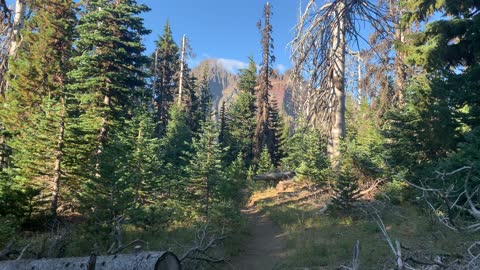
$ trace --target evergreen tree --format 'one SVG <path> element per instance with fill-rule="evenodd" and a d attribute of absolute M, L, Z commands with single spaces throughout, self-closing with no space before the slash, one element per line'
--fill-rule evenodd
<path fill-rule="evenodd" d="M 138 89 L 144 85 L 144 73 L 142 68 L 148 59 L 142 55 L 145 49 L 141 42 L 142 36 L 151 32 L 144 28 L 140 14 L 149 10 L 147 6 L 138 3 L 134 0 L 117 1 L 99 0 L 88 1 L 88 8 L 78 27 L 79 38 L 75 45 L 82 54 L 73 58 L 72 62 L 75 67 L 69 74 L 72 82 L 69 86 L 70 90 L 75 92 L 70 112 L 77 119 L 70 131 L 75 140 L 71 142 L 69 150 L 72 157 L 70 161 L 74 166 L 74 173 L 85 178 L 82 185 L 85 189 L 78 194 L 83 207 L 82 209 L 96 219 L 110 222 L 122 215 L 133 203 L 132 183 L 130 179 L 122 178 L 118 169 L 128 163 L 128 155 L 132 150 L 128 138 L 133 130 L 124 130 L 133 112 L 134 102 L 144 93 Z"/>
<path fill-rule="evenodd" d="M 229 150 L 229 155 L 232 159 L 239 154 L 242 153 L 246 162 L 247 167 L 251 165 L 253 160 L 253 151 L 254 135 L 256 124 L 255 114 L 256 110 L 255 104 L 256 100 L 255 94 L 256 76 L 257 69 L 255 63 L 250 56 L 249 68 L 240 70 L 238 86 L 240 92 L 237 98 L 230 107 L 228 112 L 228 116 L 230 124 L 228 128 L 228 132 L 230 137 Z"/>
<path fill-rule="evenodd" d="M 326 153 L 326 140 L 323 138 L 318 130 L 307 126 L 303 123 L 301 123 L 293 135 L 288 137 L 288 138 L 285 142 L 284 150 L 287 154 L 282 159 L 282 167 L 288 170 L 294 170 L 300 179 L 306 179 L 316 181 L 320 181 L 324 180 L 328 177 L 330 165 Z"/>
<path fill-rule="evenodd" d="M 162 174 L 164 178 L 162 182 L 161 188 L 167 191 L 167 198 L 175 198 L 177 195 L 182 196 L 184 188 L 184 183 L 182 182 L 185 177 L 185 168 L 188 163 L 188 159 L 187 158 L 191 150 L 190 144 L 192 139 L 192 132 L 188 124 L 187 114 L 182 108 L 177 105 L 175 105 L 170 108 L 169 117 L 169 121 L 167 126 L 165 135 L 161 140 L 160 155 L 161 159 L 164 163 Z"/>
<path fill-rule="evenodd" d="M 283 156 L 282 147 L 284 143 L 282 136 L 282 133 L 284 129 L 284 124 L 282 116 L 280 114 L 276 100 L 273 98 L 269 107 L 269 131 L 271 134 L 271 138 L 267 143 L 271 151 L 272 161 L 275 167 L 279 165 L 280 161 Z"/>
<path fill-rule="evenodd" d="M 267 147 L 265 146 L 262 151 L 260 157 L 257 167 L 257 171 L 256 169 L 257 174 L 261 174 L 266 173 L 273 172 L 275 169 L 270 153 Z"/>
<path fill-rule="evenodd" d="M 204 70 L 202 76 L 202 77 L 199 83 L 198 90 L 199 99 L 198 114 L 197 112 L 199 123 L 203 122 L 209 119 L 211 115 L 212 102 L 212 98 L 210 93 L 210 89 L 208 77 L 208 65 Z"/>
<path fill-rule="evenodd" d="M 134 112 L 134 116 L 127 123 L 126 129 L 128 130 L 126 141 L 132 152 L 127 153 L 128 157 L 127 161 L 124 166 L 120 169 L 119 173 L 125 178 L 130 179 L 133 183 L 134 203 L 135 208 L 140 208 L 157 198 L 157 194 L 161 191 L 160 177 L 163 172 L 161 169 L 164 165 L 158 154 L 160 142 L 155 133 L 155 125 L 153 120 L 153 116 L 148 113 L 145 106 L 139 106 Z"/>
<path fill-rule="evenodd" d="M 360 191 L 359 190 L 357 180 L 349 174 L 349 170 L 345 170 L 345 172 L 343 172 L 338 176 L 336 184 L 334 188 L 334 195 L 332 201 L 333 205 L 337 208 L 343 210 L 351 210 L 356 200 L 358 200 Z"/>
<path fill-rule="evenodd" d="M 50 213 L 55 219 L 57 210 L 61 187 L 64 179 L 63 162 L 65 138 L 66 112 L 66 99 L 67 93 L 65 86 L 67 82 L 66 73 L 70 68 L 68 61 L 72 54 L 72 45 L 76 23 L 74 2 L 65 0 L 47 0 L 35 4 L 30 7 L 34 14 L 29 20 L 24 31 L 22 45 L 19 50 L 16 61 L 11 63 L 9 72 L 11 89 L 7 91 L 4 104 L 9 110 L 1 110 L 0 117 L 6 128 L 13 136 L 6 146 L 2 146 L 6 150 L 15 149 L 12 156 L 13 167 L 10 173 L 15 180 L 25 187 L 36 188 L 42 191 L 42 196 L 50 196 Z"/>
<path fill-rule="evenodd" d="M 480 16 L 477 12 L 472 12 L 480 7 L 479 3 L 470 1 L 465 3 L 452 1 L 406 1 L 404 4 L 407 11 L 404 17 L 404 26 L 408 28 L 411 24 L 427 22 L 423 31 L 410 35 L 404 44 L 398 44 L 398 50 L 409 56 L 405 59 L 412 65 L 425 71 L 411 79 L 406 94 L 407 103 L 404 109 L 392 112 L 388 116 L 389 121 L 386 130 L 386 135 L 392 140 L 393 150 L 390 154 L 392 164 L 399 165 L 405 169 L 420 168 L 446 156 L 457 148 L 457 143 L 463 141 L 469 132 L 480 125 L 480 100 L 478 76 L 480 48 L 473 44 L 478 44 L 480 27 L 477 22 Z M 446 16 L 427 24 L 429 18 L 435 15 L 439 10 Z"/>
<path fill-rule="evenodd" d="M 252 55 L 249 58 L 249 64 L 247 69 L 241 69 L 239 73 L 239 77 L 238 86 L 240 93 L 249 94 L 249 101 L 248 105 L 249 105 L 250 112 L 253 116 L 256 110 L 255 101 L 256 96 L 255 95 L 255 90 L 257 78 L 257 67 L 254 61 Z"/>
<path fill-rule="evenodd" d="M 263 55 L 262 63 L 258 80 L 257 104 L 256 109 L 257 109 L 256 126 L 254 137 L 254 154 L 256 159 L 258 159 L 264 146 L 267 145 L 272 156 L 274 155 L 273 145 L 268 143 L 272 138 L 272 133 L 269 128 L 269 92 L 272 87 L 270 78 L 273 74 L 273 62 L 275 61 L 275 57 L 273 54 L 273 49 L 272 26 L 270 23 L 270 19 L 272 14 L 269 2 L 265 4 L 263 16 L 264 18 L 263 29 L 262 26 L 262 22 L 259 20 L 258 27 L 261 32 L 262 39 L 261 40 Z"/>
<path fill-rule="evenodd" d="M 244 197 L 242 191 L 246 186 L 248 176 L 245 162 L 243 153 L 239 153 L 236 158 L 226 169 L 226 179 L 219 185 L 220 194 L 225 200 L 229 199 L 234 201 L 238 206 L 240 206 Z"/>
<path fill-rule="evenodd" d="M 228 123 L 227 114 L 225 105 L 225 101 L 222 101 L 222 104 L 220 109 L 219 122 L 220 126 L 219 131 L 219 141 L 220 145 L 225 146 L 227 145 L 228 141 L 228 133 L 227 135 Z"/>
<path fill-rule="evenodd" d="M 209 210 L 214 202 L 218 199 L 218 186 L 224 179 L 222 168 L 223 150 L 218 141 L 219 132 L 213 121 L 209 120 L 205 122 L 202 128 L 202 133 L 200 134 L 198 139 L 194 139 L 192 144 L 193 152 L 190 158 L 190 163 L 188 170 L 190 178 L 190 182 L 188 188 L 192 193 L 192 199 L 199 207 L 207 219 L 209 218 Z"/>
<path fill-rule="evenodd" d="M 446 89 L 433 86 L 428 78 L 418 76 L 410 82 L 405 95 L 405 106 L 401 109 L 397 111 L 391 111 L 386 115 L 387 121 L 383 129 L 384 136 L 388 139 L 385 143 L 387 151 L 387 159 L 389 163 L 397 166 L 397 171 L 407 171 L 414 174 L 432 162 L 445 157 L 456 148 L 456 146 L 460 139 L 459 128 L 459 122 L 455 119 L 454 114 L 452 101 Z"/>
<path fill-rule="evenodd" d="M 183 83 L 183 92 L 184 92 L 182 100 L 183 100 L 183 105 L 185 112 L 186 110 L 188 122 L 190 127 L 194 132 L 197 131 L 196 125 L 198 125 L 197 119 L 195 118 L 198 111 L 199 102 L 199 98 L 196 91 L 196 78 L 193 74 L 191 70 L 185 62 L 184 70 Z"/>
<path fill-rule="evenodd" d="M 176 93 L 178 86 L 177 74 L 180 68 L 179 49 L 177 45 L 173 39 L 172 32 L 169 21 L 167 21 L 164 28 L 163 34 L 156 42 L 156 50 L 158 51 L 158 55 L 157 59 L 158 63 L 154 65 L 153 69 L 157 68 L 157 70 L 153 70 L 153 74 L 158 74 L 157 80 L 153 82 L 155 91 L 154 96 L 156 104 L 157 118 L 158 123 L 157 130 L 159 138 L 164 134 L 168 121 L 168 112 L 175 99 Z"/>

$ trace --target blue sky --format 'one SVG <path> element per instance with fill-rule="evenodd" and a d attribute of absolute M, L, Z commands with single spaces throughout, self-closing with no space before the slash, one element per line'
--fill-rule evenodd
<path fill-rule="evenodd" d="M 231 70 L 242 68 L 248 61 L 248 56 L 252 54 L 257 63 L 261 60 L 260 34 L 256 25 L 262 14 L 264 5 L 267 1 L 261 0 L 141 0 L 141 2 L 149 6 L 152 10 L 144 15 L 146 27 L 154 32 L 143 40 L 149 53 L 154 50 L 154 42 L 162 33 L 165 22 L 169 19 L 175 39 L 179 45 L 183 34 L 187 35 L 196 58 L 190 60 L 190 64 L 194 66 L 206 58 L 221 58 L 226 66 Z M 272 23 L 275 48 L 275 55 L 277 59 L 275 63 L 276 68 L 283 72 L 286 68 L 290 67 L 289 52 L 287 45 L 291 40 L 298 13 L 299 0 L 271 0 L 273 11 Z"/>
<path fill-rule="evenodd" d="M 204 59 L 209 58 L 218 58 L 222 60 L 227 68 L 234 71 L 245 66 L 250 55 L 254 55 L 254 59 L 257 63 L 261 60 L 260 35 L 256 25 L 262 14 L 266 0 L 138 0 L 138 2 L 149 6 L 151 11 L 143 15 L 146 27 L 153 31 L 150 35 L 144 38 L 144 43 L 147 48 L 147 54 L 154 51 L 154 41 L 162 34 L 165 23 L 169 19 L 176 43 L 180 44 L 181 38 L 186 33 L 196 57 L 189 60 L 191 66 L 194 66 Z M 270 0 L 273 10 L 272 22 L 276 61 L 275 67 L 282 72 L 290 67 L 289 52 L 287 45 L 293 37 L 293 28 L 296 24 L 300 0 Z M 7 4 L 13 5 L 14 0 L 7 0 Z"/>

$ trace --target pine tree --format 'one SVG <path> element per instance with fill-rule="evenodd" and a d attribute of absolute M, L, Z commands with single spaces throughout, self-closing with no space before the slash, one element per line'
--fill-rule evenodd
<path fill-rule="evenodd" d="M 271 139 L 266 143 L 269 145 L 269 149 L 271 149 L 272 163 L 273 161 L 274 166 L 278 166 L 282 157 L 283 157 L 282 147 L 284 143 L 282 136 L 282 133 L 284 129 L 284 124 L 283 119 L 279 111 L 277 101 L 273 98 L 269 107 L 269 132 L 271 133 L 270 137 Z"/>
<path fill-rule="evenodd" d="M 289 136 L 284 145 L 284 150 L 287 154 L 282 159 L 282 167 L 288 170 L 294 170 L 300 179 L 306 179 L 316 181 L 318 182 L 326 179 L 329 173 L 330 164 L 326 155 L 326 140 L 321 136 L 320 132 L 316 129 L 309 127 L 304 123 L 300 122 L 293 135 Z"/>
<path fill-rule="evenodd" d="M 12 155 L 13 168 L 11 172 L 17 180 L 28 186 L 37 188 L 42 191 L 42 196 L 50 196 L 50 213 L 55 219 L 58 206 L 60 191 L 64 179 L 63 162 L 65 138 L 66 112 L 66 99 L 67 93 L 65 86 L 67 82 L 66 73 L 70 68 L 68 61 L 73 52 L 72 45 L 76 20 L 73 2 L 65 0 L 47 0 L 30 7 L 34 15 L 29 20 L 24 31 L 22 45 L 19 49 L 16 61 L 11 63 L 9 72 L 11 89 L 7 91 L 4 105 L 10 109 L 0 111 L 1 120 L 10 134 L 14 134 L 5 150 L 15 149 Z"/>
<path fill-rule="evenodd" d="M 344 210 L 351 210 L 355 203 L 357 199 L 358 201 L 360 191 L 359 190 L 357 180 L 348 173 L 349 170 L 345 170 L 345 172 L 343 172 L 338 176 L 336 184 L 334 188 L 334 196 L 332 200 L 333 205 L 337 208 Z"/>
<path fill-rule="evenodd" d="M 250 114 L 254 114 L 256 110 L 255 101 L 256 96 L 255 95 L 255 90 L 257 78 L 257 67 L 254 61 L 252 55 L 249 58 L 249 64 L 247 69 L 241 69 L 239 73 L 238 87 L 241 94 L 250 94 L 249 104 Z"/>
<path fill-rule="evenodd" d="M 243 154 L 239 153 L 236 158 L 226 169 L 226 179 L 220 184 L 219 188 L 221 197 L 226 200 L 229 199 L 234 201 L 237 205 L 241 205 L 244 195 L 242 189 L 246 188 L 247 180 L 247 170 Z"/>
<path fill-rule="evenodd" d="M 229 150 L 229 156 L 233 158 L 240 153 L 243 153 L 247 166 L 251 166 L 253 159 L 253 153 L 254 135 L 256 124 L 256 109 L 255 105 L 256 99 L 255 95 L 256 75 L 257 70 L 256 65 L 252 58 L 250 56 L 249 68 L 240 70 L 238 86 L 240 92 L 237 99 L 232 104 L 229 109 L 228 114 L 230 125 L 228 128 L 228 132 L 230 137 Z"/>
<path fill-rule="evenodd" d="M 220 125 L 219 130 L 219 141 L 220 145 L 225 146 L 227 145 L 228 141 L 228 133 L 227 135 L 228 129 L 228 124 L 227 113 L 225 103 L 225 101 L 222 101 L 222 104 L 220 109 L 219 122 Z"/>
<path fill-rule="evenodd" d="M 199 129 L 197 128 L 198 124 L 198 119 L 196 119 L 197 114 L 199 105 L 199 97 L 196 91 L 196 84 L 197 78 L 193 74 L 191 70 L 186 62 L 184 67 L 183 84 L 183 101 L 182 105 L 187 114 L 187 118 L 191 131 L 195 132 Z"/>
<path fill-rule="evenodd" d="M 202 131 L 198 139 L 194 139 L 192 145 L 193 151 L 188 168 L 190 178 L 190 182 L 187 188 L 192 192 L 192 196 L 193 202 L 196 202 L 208 221 L 209 215 L 209 211 L 212 205 L 218 198 L 218 187 L 221 182 L 224 181 L 224 176 L 222 170 L 222 161 L 224 152 L 218 141 L 219 131 L 212 120 L 207 120 L 203 126 Z"/>
<path fill-rule="evenodd" d="M 153 70 L 153 73 L 158 74 L 157 81 L 153 81 L 155 91 L 154 95 L 156 104 L 157 118 L 158 123 L 157 130 L 159 138 L 164 134 L 168 121 L 168 113 L 170 108 L 174 102 L 178 86 L 177 74 L 180 70 L 179 49 L 177 45 L 173 39 L 172 32 L 169 21 L 167 21 L 164 28 L 163 34 L 156 42 L 156 49 L 158 52 L 158 62 L 156 66 L 157 70 Z M 183 81 L 189 81 L 184 79 Z"/>
<path fill-rule="evenodd" d="M 254 154 L 256 159 L 258 159 L 264 146 L 272 139 L 272 134 L 269 129 L 269 92 L 272 87 L 270 78 L 273 73 L 273 62 L 275 61 L 275 57 L 273 54 L 273 49 L 272 26 L 270 23 L 270 19 L 272 14 L 269 2 L 265 4 L 263 16 L 265 21 L 262 29 L 262 22 L 259 20 L 258 27 L 261 32 L 262 39 L 261 40 L 263 55 L 262 63 L 258 80 L 257 104 L 256 109 L 257 109 L 256 126 L 254 138 Z M 268 145 L 271 155 L 273 155 L 274 150 L 271 144 Z"/>
<path fill-rule="evenodd" d="M 198 110 L 198 119 L 201 123 L 209 119 L 211 115 L 212 102 L 212 98 L 210 93 L 210 89 L 208 77 L 208 66 L 206 66 L 203 72 L 202 77 L 199 83 L 198 90 L 199 100 L 198 98 L 199 103 Z"/>
<path fill-rule="evenodd" d="M 257 171 L 256 169 L 257 174 L 261 174 L 266 173 L 273 172 L 275 169 L 274 165 L 272 161 L 271 155 L 267 147 L 265 146 L 262 151 L 260 157 L 257 167 Z"/>
<path fill-rule="evenodd" d="M 412 10 L 404 15 L 404 21 L 405 27 L 418 23 L 426 23 L 424 31 L 410 35 L 405 43 L 398 46 L 399 51 L 406 54 L 408 63 L 422 67 L 426 72 L 432 92 L 437 93 L 441 92 L 448 100 L 449 104 L 445 104 L 452 112 L 457 121 L 463 126 L 461 130 L 468 130 L 480 125 L 480 95 L 478 90 L 480 85 L 478 79 L 480 67 L 479 61 L 480 49 L 477 45 L 479 41 L 478 33 L 480 29 L 478 22 L 480 16 L 479 12 L 472 12 L 480 7 L 479 3 L 475 1 L 408 1 L 404 3 L 407 10 Z M 435 16 L 436 12 L 443 12 L 445 16 L 428 24 L 430 17 Z"/>
<path fill-rule="evenodd" d="M 72 59 L 75 69 L 68 74 L 72 81 L 68 88 L 76 93 L 72 98 L 71 115 L 77 118 L 70 131 L 74 139 L 69 147 L 72 158 L 70 162 L 74 164 L 74 173 L 86 179 L 82 184 L 85 189 L 78 195 L 84 210 L 94 218 L 111 222 L 132 205 L 132 181 L 120 177 L 118 170 L 126 163 L 130 147 L 127 138 L 132 130 L 127 131 L 121 128 L 126 125 L 133 111 L 134 103 L 143 93 L 139 88 L 144 85 L 144 74 L 142 67 L 149 60 L 142 54 L 145 49 L 141 42 L 142 36 L 151 32 L 144 28 L 140 14 L 149 10 L 147 6 L 138 3 L 134 0 L 117 1 L 99 0 L 90 0 L 86 14 L 81 19 L 78 29 L 79 37 L 75 45 L 82 54 Z"/>
<path fill-rule="evenodd" d="M 134 204 L 136 208 L 140 208 L 148 204 L 148 201 L 156 200 L 156 194 L 161 191 L 160 176 L 162 173 L 163 162 L 158 155 L 160 142 L 155 133 L 154 117 L 146 111 L 146 106 L 140 106 L 134 111 L 134 115 L 125 128 L 128 129 L 126 141 L 132 151 L 127 153 L 128 157 L 126 164 L 121 169 L 119 173 L 123 175 L 124 178 L 131 179 L 133 184 Z"/>
<path fill-rule="evenodd" d="M 176 194 L 182 196 L 184 188 L 184 183 L 182 182 L 185 177 L 185 168 L 188 163 L 187 157 L 191 151 L 191 147 L 190 146 L 193 135 L 188 123 L 187 114 L 184 109 L 176 105 L 175 105 L 170 108 L 169 115 L 169 120 L 164 137 L 160 140 L 160 155 L 161 159 L 164 163 L 162 176 L 164 177 L 161 188 L 167 191 L 167 198 L 174 198 Z"/>

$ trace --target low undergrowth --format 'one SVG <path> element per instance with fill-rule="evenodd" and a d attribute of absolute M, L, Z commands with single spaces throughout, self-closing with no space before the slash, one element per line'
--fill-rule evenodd
<path fill-rule="evenodd" d="M 332 211 L 321 213 L 321 209 L 324 204 L 323 198 L 300 203 L 278 204 L 276 200 L 281 200 L 282 194 L 276 199 L 259 200 L 255 203 L 288 235 L 288 256 L 279 269 L 305 269 L 336 269 L 342 265 L 347 265 L 351 264 L 355 241 L 360 240 L 360 269 L 388 269 L 395 268 L 395 257 L 390 249 L 384 236 L 372 217 L 360 210 L 352 209 L 349 213 Z M 438 223 L 436 219 L 427 212 L 416 205 L 406 203 L 401 205 L 395 205 L 385 204 L 379 214 L 385 225 L 387 232 L 393 241 L 399 240 L 404 248 L 404 258 L 411 257 L 421 261 L 432 262 L 436 256 L 442 256 L 451 260 L 461 257 L 474 239 L 478 239 L 480 234 L 470 234 L 455 232 Z M 374 204 L 379 202 L 361 202 L 365 204 Z M 256 194 L 257 198 L 262 198 L 261 194 Z M 271 189 L 266 193 L 272 193 Z"/>

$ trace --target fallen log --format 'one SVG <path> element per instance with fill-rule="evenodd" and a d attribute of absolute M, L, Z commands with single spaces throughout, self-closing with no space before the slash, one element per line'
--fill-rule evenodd
<path fill-rule="evenodd" d="M 279 181 L 291 179 L 295 176 L 295 172 L 289 171 L 291 172 L 274 172 L 262 174 L 257 175 L 253 176 L 253 180 L 256 181 Z"/>
<path fill-rule="evenodd" d="M 92 270 L 170 270 L 181 270 L 180 262 L 176 256 L 170 252 L 166 251 L 164 252 L 147 252 L 135 254 L 123 254 L 108 256 L 97 256 L 95 262 L 95 266 Z M 85 270 L 93 268 L 89 264 L 91 257 L 72 257 L 70 258 L 42 259 L 38 260 L 18 260 L 4 261 L 0 262 L 0 270 Z"/>

